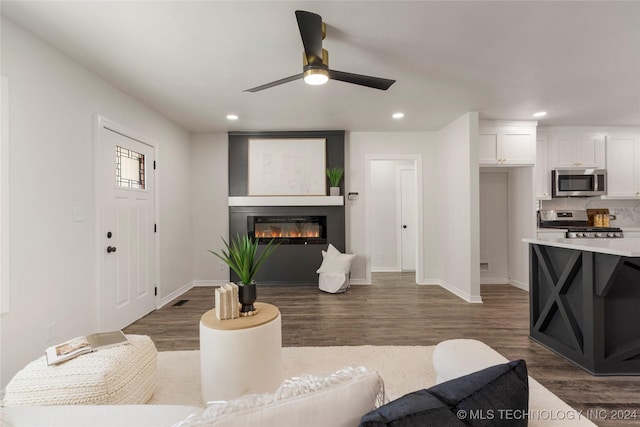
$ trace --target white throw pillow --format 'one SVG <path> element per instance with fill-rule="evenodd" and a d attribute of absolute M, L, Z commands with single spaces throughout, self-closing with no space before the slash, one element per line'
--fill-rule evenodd
<path fill-rule="evenodd" d="M 384 399 L 384 389 L 382 380 L 377 373 L 371 372 L 364 367 L 357 368 L 345 368 L 325 377 L 305 375 L 287 380 L 272 394 L 249 395 L 230 401 L 213 403 L 200 415 L 193 415 L 174 427 L 206 426 L 211 427 L 233 427 L 241 426 L 264 427 L 298 427 L 302 426 L 313 427 L 352 427 L 358 425 L 361 417 L 382 404 Z"/>
<path fill-rule="evenodd" d="M 341 273 L 348 274 L 350 270 L 350 266 L 356 255 L 354 254 L 343 254 L 336 249 L 331 243 L 326 252 L 322 250 L 323 261 L 320 267 L 315 273 Z"/>
<path fill-rule="evenodd" d="M 342 254 L 341 252 L 330 243 L 326 252 L 329 256 L 334 257 Z"/>

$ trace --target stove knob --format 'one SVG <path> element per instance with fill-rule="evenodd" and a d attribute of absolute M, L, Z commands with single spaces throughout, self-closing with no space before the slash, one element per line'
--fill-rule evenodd
<path fill-rule="evenodd" d="M 579 232 L 577 234 L 576 232 L 576 237 L 584 237 L 585 235 L 585 233 Z"/>
<path fill-rule="evenodd" d="M 602 234 L 598 232 L 596 232 L 595 234 L 594 232 L 594 237 L 602 237 Z"/>
<path fill-rule="evenodd" d="M 616 233 L 607 233 L 607 237 L 616 237 Z"/>

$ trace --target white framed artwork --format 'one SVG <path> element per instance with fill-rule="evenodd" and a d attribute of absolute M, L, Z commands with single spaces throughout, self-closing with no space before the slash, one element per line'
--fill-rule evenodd
<path fill-rule="evenodd" d="M 326 162 L 325 158 L 326 146 L 326 139 L 249 139 L 248 154 L 248 196 L 326 196 Z"/>

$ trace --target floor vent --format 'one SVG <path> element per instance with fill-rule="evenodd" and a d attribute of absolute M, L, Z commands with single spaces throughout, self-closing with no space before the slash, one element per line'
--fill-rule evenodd
<path fill-rule="evenodd" d="M 481 262 L 480 265 L 480 270 L 483 271 L 489 271 L 489 262 Z"/>
<path fill-rule="evenodd" d="M 173 306 L 182 306 L 188 302 L 190 300 L 183 299 L 173 304 Z"/>

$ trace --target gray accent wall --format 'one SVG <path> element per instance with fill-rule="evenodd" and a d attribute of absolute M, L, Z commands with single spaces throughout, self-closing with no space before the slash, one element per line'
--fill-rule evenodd
<path fill-rule="evenodd" d="M 249 139 L 259 138 L 270 139 L 287 139 L 322 138 L 326 139 L 326 145 L 325 162 L 327 168 L 336 167 L 340 167 L 344 168 L 345 162 L 344 147 L 345 131 L 340 130 L 336 131 L 302 131 L 280 132 L 229 132 L 229 196 L 248 196 L 248 143 Z M 344 194 L 344 178 L 341 184 L 341 194 Z M 327 179 L 326 186 L 328 192 L 329 184 Z"/>
<path fill-rule="evenodd" d="M 229 173 L 229 196 L 248 196 L 248 142 L 250 138 L 278 139 L 293 138 L 291 139 L 320 138 L 326 139 L 326 167 L 345 167 L 344 143 L 345 131 L 302 131 L 282 132 L 232 132 L 228 133 Z M 317 285 L 318 277 L 316 271 L 322 263 L 321 251 L 327 248 L 327 244 L 292 245 L 282 244 L 262 267 L 256 278 L 258 284 L 310 284 Z M 247 232 L 247 216 L 257 215 L 290 216 L 313 215 L 322 215 L 327 217 L 327 241 L 335 246 L 340 252 L 345 252 L 345 206 L 229 206 L 229 235 L 234 238 Z M 237 281 L 238 277 L 231 271 L 231 281 Z M 341 184 L 341 194 L 344 194 L 344 178 Z M 327 192 L 330 185 L 327 180 Z"/>

